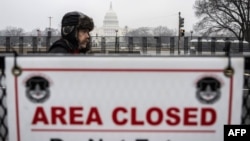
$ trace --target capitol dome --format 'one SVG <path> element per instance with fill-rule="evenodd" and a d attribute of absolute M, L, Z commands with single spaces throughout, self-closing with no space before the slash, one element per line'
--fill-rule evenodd
<path fill-rule="evenodd" d="M 91 31 L 91 36 L 97 36 L 95 37 L 102 36 L 107 37 L 124 36 L 128 32 L 128 28 L 127 27 L 123 28 L 119 27 L 119 23 L 117 14 L 113 11 L 112 7 L 112 3 L 110 3 L 110 7 L 108 11 L 105 14 L 103 22 L 103 26 L 99 28 L 95 27 L 93 31 Z M 96 37 L 95 43 L 98 44 L 100 42 Z M 109 39 L 113 39 L 115 38 L 113 38 L 107 38 L 106 40 L 108 43 Z M 114 42 L 115 41 L 111 40 L 110 42 Z M 121 41 L 122 41 L 121 37 L 120 40 Z"/>
<path fill-rule="evenodd" d="M 119 24 L 118 19 L 116 14 L 113 10 L 112 7 L 112 3 L 110 3 L 110 8 L 108 12 L 107 10 L 107 14 L 106 12 L 104 19 L 103 24 L 104 29 L 106 27 L 118 28 L 119 26 Z"/>

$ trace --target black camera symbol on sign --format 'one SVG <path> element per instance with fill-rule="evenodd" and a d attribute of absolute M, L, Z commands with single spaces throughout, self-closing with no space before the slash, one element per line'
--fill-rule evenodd
<path fill-rule="evenodd" d="M 29 100 L 35 103 L 41 103 L 45 101 L 49 98 L 50 94 L 49 87 L 50 85 L 48 80 L 43 77 L 39 76 L 34 76 L 30 78 L 26 81 L 26 95 Z"/>
<path fill-rule="evenodd" d="M 201 103 L 208 104 L 212 104 L 214 103 L 220 98 L 221 94 L 220 90 L 221 86 L 221 83 L 216 79 L 212 77 L 207 77 L 200 79 L 197 83 L 197 89 L 196 96 Z"/>

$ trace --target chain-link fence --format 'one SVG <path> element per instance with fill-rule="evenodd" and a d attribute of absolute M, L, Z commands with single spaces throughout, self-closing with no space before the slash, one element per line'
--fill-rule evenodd
<path fill-rule="evenodd" d="M 245 124 L 250 125 L 250 57 L 246 57 L 245 60 L 245 68 L 244 81 L 243 94 L 243 98 L 242 115 L 242 124 Z"/>
<path fill-rule="evenodd" d="M 7 121 L 7 117 L 6 96 L 5 78 L 4 69 L 5 71 L 4 57 L 2 56 L 0 56 L 0 141 L 8 141 L 8 132 Z"/>

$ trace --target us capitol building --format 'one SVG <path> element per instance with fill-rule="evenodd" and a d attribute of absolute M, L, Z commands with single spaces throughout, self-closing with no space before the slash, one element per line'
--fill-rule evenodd
<path fill-rule="evenodd" d="M 95 26 L 94 30 L 90 33 L 93 38 L 98 37 L 110 37 L 121 36 L 125 36 L 128 31 L 128 27 L 126 26 L 123 28 L 119 27 L 119 23 L 117 15 L 113 10 L 112 7 L 112 3 L 110 3 L 110 7 L 108 11 L 106 13 L 103 22 L 103 26 L 98 28 L 96 27 Z"/>

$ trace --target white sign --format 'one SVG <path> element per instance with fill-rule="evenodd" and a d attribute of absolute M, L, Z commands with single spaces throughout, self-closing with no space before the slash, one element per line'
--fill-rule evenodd
<path fill-rule="evenodd" d="M 243 72 L 244 59 L 235 57 L 230 60 L 235 72 L 231 78 L 225 76 L 223 72 L 228 64 L 228 58 L 198 57 L 94 57 L 63 57 L 19 57 L 17 61 L 22 70 L 22 74 L 18 77 L 14 77 L 11 72 L 14 60 L 12 57 L 7 57 L 6 62 L 7 86 L 8 118 L 9 135 L 10 141 L 202 141 L 223 141 L 223 128 L 225 124 L 240 124 L 242 104 Z"/>

